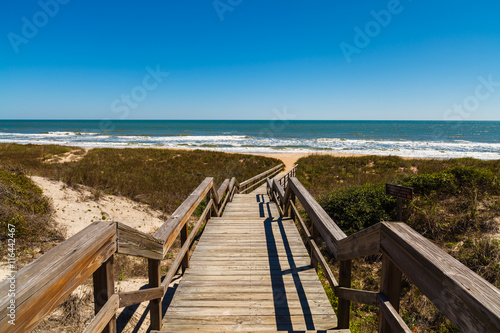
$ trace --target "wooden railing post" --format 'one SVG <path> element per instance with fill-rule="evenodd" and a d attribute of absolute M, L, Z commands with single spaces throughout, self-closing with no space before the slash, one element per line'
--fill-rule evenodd
<path fill-rule="evenodd" d="M 339 298 L 338 303 L 338 328 L 344 329 L 348 329 L 350 320 L 350 301 L 345 299 Z M 352 265 L 351 260 L 345 260 L 339 262 L 340 267 L 339 268 L 339 287 L 351 288 L 351 271 Z"/>
<path fill-rule="evenodd" d="M 181 233 L 181 247 L 184 245 L 188 237 L 188 223 L 187 221 L 183 227 L 182 226 Z M 185 271 L 189 266 L 189 249 L 184 256 L 182 260 L 182 273 L 186 272 Z"/>
<path fill-rule="evenodd" d="M 385 295 L 389 301 L 396 311 L 399 311 L 400 296 L 402 273 L 397 267 L 389 258 L 385 253 L 382 258 L 382 265 L 381 288 L 381 293 Z M 384 318 L 381 312 L 379 312 L 379 332 L 386 333 L 397 333 L 392 329 Z"/>
<path fill-rule="evenodd" d="M 318 231 L 313 222 L 311 224 L 311 236 L 314 241 L 319 237 L 319 235 Z M 311 259 L 311 265 L 316 269 L 318 265 L 318 262 L 316 258 L 313 253 L 313 249 L 312 246 L 308 249 L 310 249 Z"/>
<path fill-rule="evenodd" d="M 289 208 L 289 212 L 288 214 L 292 220 L 295 220 L 295 213 L 291 206 L 291 204 Z M 292 192 L 290 195 L 290 200 L 295 206 L 296 202 L 296 197 L 294 193 Z"/>
<path fill-rule="evenodd" d="M 208 204 L 210 202 L 212 195 L 211 196 L 211 191 L 208 191 L 205 198 L 206 198 L 206 203 Z M 208 216 L 212 217 L 216 216 L 213 214 L 215 213 L 214 210 L 215 203 L 214 201 L 214 206 L 211 207 Z"/>
<path fill-rule="evenodd" d="M 161 304 L 162 298 L 151 300 L 149 305 L 150 311 L 150 324 L 151 330 L 160 330 L 162 325 L 162 313 Z M 160 266 L 161 262 L 160 260 L 148 259 L 149 288 L 155 288 L 161 286 L 161 275 Z"/>
<path fill-rule="evenodd" d="M 114 294 L 114 286 L 113 255 L 108 260 L 101 265 L 93 274 L 94 296 L 94 302 L 95 314 L 97 314 L 100 310 L 106 303 L 110 297 Z M 107 333 L 116 333 L 116 316 L 113 317 L 105 328 L 102 332 Z"/>

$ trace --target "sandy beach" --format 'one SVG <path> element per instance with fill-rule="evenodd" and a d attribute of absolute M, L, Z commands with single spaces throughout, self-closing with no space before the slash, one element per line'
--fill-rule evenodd
<path fill-rule="evenodd" d="M 296 163 L 300 158 L 306 157 L 312 155 L 330 155 L 338 157 L 349 157 L 362 156 L 366 156 L 366 154 L 349 154 L 335 153 L 317 152 L 312 153 L 251 153 L 248 155 L 257 155 L 266 157 L 279 159 L 282 160 L 285 166 L 285 172 L 289 171 Z"/>

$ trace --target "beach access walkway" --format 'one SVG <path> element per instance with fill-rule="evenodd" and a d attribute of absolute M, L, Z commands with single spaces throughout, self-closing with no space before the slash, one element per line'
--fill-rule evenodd
<path fill-rule="evenodd" d="M 187 268 L 163 319 L 163 331 L 168 332 L 211 331 L 323 331 L 332 330 L 337 327 L 337 319 L 315 270 L 311 265 L 310 257 L 293 220 L 289 218 L 281 218 L 276 204 L 271 202 L 264 185 L 249 194 L 236 194 L 231 202 L 226 207 L 221 217 L 212 218 L 207 224 L 190 260 L 189 268 Z"/>
<path fill-rule="evenodd" d="M 460 332 L 500 333 L 500 290 L 482 278 L 403 222 L 381 222 L 348 236 L 340 228 L 296 177 L 296 166 L 280 177 L 283 168 L 281 164 L 240 183 L 235 177 L 226 179 L 217 187 L 211 177 L 205 178 L 152 236 L 117 221 L 96 221 L 0 283 L 0 333 L 30 332 L 55 310 L 74 291 L 92 277 L 95 315 L 85 328 L 83 333 L 118 332 L 117 317 L 120 308 L 135 309 L 139 303 L 149 302 L 149 328 L 142 321 L 135 326 L 134 331 L 146 329 L 154 332 L 349 332 L 352 301 L 379 309 L 378 331 L 384 333 L 413 333 L 399 312 L 403 274 Z M 145 258 L 148 263 L 148 284 L 139 290 L 119 291 L 115 290 L 114 259 L 116 254 Z M 352 288 L 353 271 L 352 259 L 377 256 L 381 257 L 379 291 Z M 337 303 L 335 314 L 321 283 L 331 290 L 329 297 Z M 177 287 L 169 287 L 181 270 L 184 274 Z M 168 256 L 173 259 L 166 268 L 163 260 Z M 316 268 L 324 279 L 320 283 Z M 180 248 L 171 249 L 180 240 Z"/>

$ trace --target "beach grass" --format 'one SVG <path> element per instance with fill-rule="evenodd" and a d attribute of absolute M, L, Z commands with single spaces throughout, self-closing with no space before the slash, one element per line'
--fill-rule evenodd
<path fill-rule="evenodd" d="M 134 148 L 126 149 L 92 149 L 85 153 L 84 149 L 57 146 L 5 144 L 0 144 L 0 166 L 19 170 L 28 174 L 41 176 L 64 181 L 69 185 L 80 184 L 93 187 L 96 196 L 108 194 L 122 195 L 134 200 L 148 204 L 153 208 L 163 210 L 167 215 L 174 211 L 202 181 L 206 177 L 214 177 L 215 184 L 219 185 L 227 178 L 236 177 L 240 182 L 279 164 L 280 160 L 260 156 L 197 150 L 143 149 Z M 57 157 L 70 152 L 83 155 L 78 161 L 58 163 Z"/>

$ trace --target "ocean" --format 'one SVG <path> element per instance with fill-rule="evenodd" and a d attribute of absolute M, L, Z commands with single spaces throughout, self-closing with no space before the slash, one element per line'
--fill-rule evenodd
<path fill-rule="evenodd" d="M 123 148 L 128 147 L 155 147 L 201 149 L 231 152 L 254 153 L 292 153 L 321 152 L 390 155 L 424 158 L 448 158 L 471 157 L 485 160 L 490 159 L 500 159 L 500 121 L 470 121 L 456 122 L 434 121 L 293 121 L 276 119 L 255 121 L 237 120 L 117 120 L 110 121 L 88 120 L 0 120 L 0 143 L 41 144 L 54 144 L 92 148 L 101 147 Z"/>

